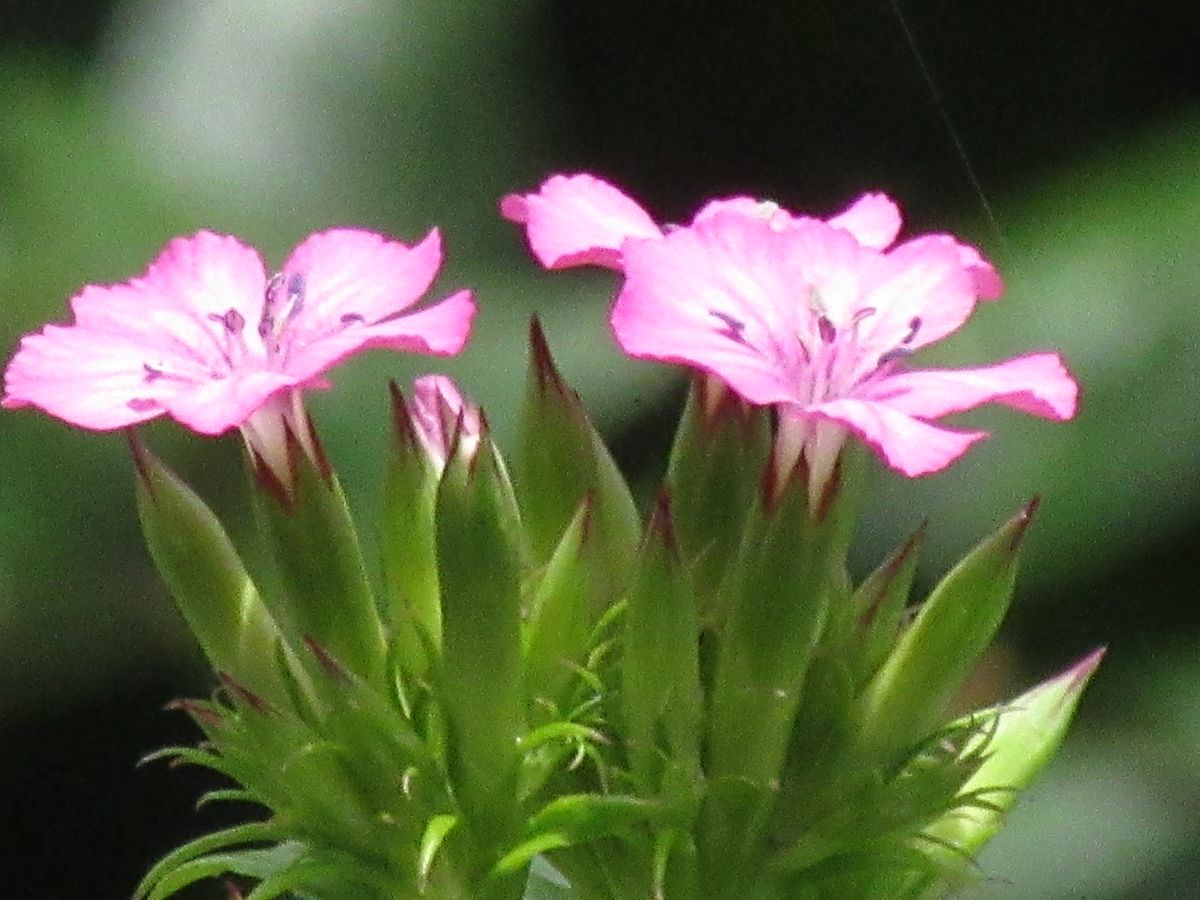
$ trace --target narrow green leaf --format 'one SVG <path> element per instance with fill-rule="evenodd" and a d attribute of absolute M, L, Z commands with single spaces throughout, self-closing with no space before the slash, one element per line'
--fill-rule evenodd
<path fill-rule="evenodd" d="M 458 824 L 458 817 L 451 814 L 440 814 L 432 817 L 427 824 L 422 836 L 418 856 L 418 890 L 423 893 L 426 888 L 430 874 L 438 852 L 447 836 Z"/>
<path fill-rule="evenodd" d="M 594 612 L 607 598 L 606 587 L 597 575 L 603 564 L 597 557 L 600 550 L 594 531 L 594 506 L 590 495 L 584 499 L 533 589 L 526 617 L 526 686 L 533 707 L 561 708 L 568 700 L 568 687 L 579 682 L 578 669 L 585 664 L 595 617 Z"/>
<path fill-rule="evenodd" d="M 760 408 L 750 406 L 709 375 L 695 375 L 675 436 L 668 465 L 667 484 L 671 494 L 676 530 L 683 559 L 689 564 L 704 617 L 738 549 L 747 518 L 754 513 L 761 496 L 760 487 L 770 444 L 769 414 Z"/>

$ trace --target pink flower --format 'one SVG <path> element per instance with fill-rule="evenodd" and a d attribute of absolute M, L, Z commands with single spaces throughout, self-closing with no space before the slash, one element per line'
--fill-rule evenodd
<path fill-rule="evenodd" d="M 483 413 L 476 404 L 463 396 L 456 383 L 446 375 L 431 374 L 414 379 L 413 396 L 409 408 L 414 431 L 439 474 L 443 471 L 450 454 L 454 451 L 456 440 L 461 442 L 464 453 L 469 457 L 473 455 L 483 432 Z"/>
<path fill-rule="evenodd" d="M 883 194 L 867 194 L 830 220 L 795 215 L 775 205 L 743 197 L 715 201 L 702 208 L 688 227 L 662 230 L 645 226 L 650 216 L 614 187 L 589 176 L 554 177 L 537 194 L 503 201 L 506 216 L 525 223 L 534 254 L 548 267 L 600 262 L 623 270 L 625 279 L 610 318 L 617 341 L 632 356 L 688 365 L 713 374 L 750 403 L 777 407 L 781 424 L 777 448 L 786 468 L 804 455 L 818 489 L 825 482 L 848 431 L 863 439 L 894 469 L 913 477 L 944 469 L 986 433 L 949 429 L 935 422 L 944 416 L 994 402 L 1049 419 L 1068 419 L 1075 414 L 1078 387 L 1056 353 L 1039 353 L 976 369 L 906 370 L 911 353 L 952 333 L 965 323 L 979 299 L 996 299 L 1003 287 L 994 269 L 973 248 L 945 235 L 926 235 L 894 245 L 902 221 L 894 203 Z M 600 210 L 589 223 L 588 210 Z"/>
<path fill-rule="evenodd" d="M 171 241 L 141 277 L 114 286 L 87 285 L 71 302 L 74 325 L 52 325 L 25 337 L 5 373 L 4 407 L 35 406 L 74 425 L 97 430 L 118 429 L 166 414 L 202 434 L 220 434 L 238 425 L 252 446 L 276 445 L 284 425 L 296 425 L 299 389 L 328 386 L 321 376 L 340 361 L 364 349 L 378 347 L 443 355 L 458 353 L 467 339 L 475 308 L 469 292 L 461 291 L 438 303 L 408 313 L 431 283 L 441 263 L 440 237 L 436 229 L 413 248 L 368 231 L 336 229 L 310 235 L 292 253 L 279 272 L 269 277 L 257 252 L 232 237 L 205 232 Z"/>

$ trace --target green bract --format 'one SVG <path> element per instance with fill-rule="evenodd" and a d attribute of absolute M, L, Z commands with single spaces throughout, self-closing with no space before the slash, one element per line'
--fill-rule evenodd
<path fill-rule="evenodd" d="M 429 898 L 628 900 L 822 900 L 937 896 L 976 876 L 971 860 L 1015 799 L 1055 752 L 1099 654 L 1007 704 L 951 717 L 947 708 L 999 626 L 1012 596 L 1019 546 L 1033 512 L 1032 504 L 967 555 L 910 615 L 910 593 L 922 529 L 859 585 L 847 573 L 846 558 L 860 491 L 862 454 L 847 447 L 816 491 L 801 464 L 779 481 L 769 412 L 747 406 L 707 378 L 697 377 L 673 447 L 667 479 L 643 525 L 626 484 L 554 362 L 535 322 L 528 389 L 516 455 L 510 468 L 485 422 L 460 416 L 443 460 L 420 441 L 411 404 L 394 389 L 395 437 L 381 500 L 382 592 L 371 585 L 348 508 L 315 436 L 289 439 L 290 484 L 283 484 L 255 461 L 255 504 L 279 577 L 264 603 L 210 510 L 136 443 L 139 508 L 151 553 L 222 682 L 211 700 L 179 702 L 205 734 L 204 744 L 156 754 L 214 769 L 233 782 L 205 799 L 257 803 L 266 819 L 207 835 L 165 857 L 138 888 L 138 898 L 164 898 L 201 879 L 227 878 L 257 898 L 293 896 L 315 900 Z"/>

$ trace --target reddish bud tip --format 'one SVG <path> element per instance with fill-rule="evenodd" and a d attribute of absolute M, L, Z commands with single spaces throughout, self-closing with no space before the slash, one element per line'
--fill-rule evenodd
<path fill-rule="evenodd" d="M 261 714 L 268 715 L 274 711 L 267 701 L 238 682 L 225 672 L 217 672 L 218 678 L 230 693 Z"/>
<path fill-rule="evenodd" d="M 414 429 L 411 410 L 403 392 L 395 381 L 390 379 L 388 384 L 395 438 L 400 449 L 406 452 L 410 451 L 419 446 L 419 439 Z"/>
<path fill-rule="evenodd" d="M 1080 691 L 1097 668 L 1107 652 L 1107 646 L 1100 646 L 1070 668 L 1067 673 L 1071 679 L 1071 690 Z"/>
<path fill-rule="evenodd" d="M 1013 527 L 1010 549 L 1014 552 L 1018 549 L 1040 505 L 1040 497 L 1035 495 L 1026 505 L 1010 522 Z"/>
<path fill-rule="evenodd" d="M 194 700 L 184 699 L 177 699 L 165 704 L 163 709 L 170 712 L 177 711 L 183 711 L 203 726 L 218 727 L 223 726 L 223 720 L 219 713 L 202 703 Z"/>
<path fill-rule="evenodd" d="M 288 487 L 255 447 L 251 447 L 250 451 L 252 475 L 258 487 L 273 497 L 284 510 L 291 510 L 294 499 Z"/>
<path fill-rule="evenodd" d="M 539 387 L 544 391 L 549 388 L 562 395 L 566 395 L 567 389 L 552 357 L 544 331 L 537 316 L 533 316 L 530 321 L 529 336 L 530 350 Z"/>

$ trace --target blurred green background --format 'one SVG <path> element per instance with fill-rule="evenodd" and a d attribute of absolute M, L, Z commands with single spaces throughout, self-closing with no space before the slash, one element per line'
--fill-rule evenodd
<path fill-rule="evenodd" d="M 567 377 L 578 387 L 630 475 L 646 486 L 660 471 L 683 386 L 679 373 L 622 359 L 603 337 L 612 279 L 587 273 L 541 274 L 496 211 L 496 198 L 557 170 L 588 169 L 624 185 L 665 220 L 685 218 L 705 197 L 741 191 L 829 213 L 864 189 L 886 189 L 906 207 L 910 232 L 950 228 L 981 244 L 1007 275 L 1008 295 L 931 356 L 944 363 L 982 363 L 1036 348 L 1061 347 L 1085 387 L 1083 414 L 1068 426 L 987 413 L 967 418 L 997 434 L 949 473 L 914 483 L 877 470 L 876 491 L 859 534 L 858 563 L 865 567 L 928 518 L 925 583 L 1035 492 L 1044 497 L 1005 641 L 979 674 L 978 698 L 1006 697 L 1103 642 L 1111 647 L 1063 755 L 1017 809 L 1008 832 L 983 856 L 980 895 L 1008 898 L 1193 898 L 1200 882 L 1200 246 L 1200 7 L 1190 0 L 1111 4 L 901 2 L 937 90 L 927 85 L 892 2 L 669 3 L 664 0 L 509 0 L 113 2 L 0 2 L 0 347 L 65 312 L 65 300 L 86 282 L 121 281 L 140 271 L 169 237 L 203 227 L 238 233 L 276 263 L 306 233 L 333 224 L 362 224 L 412 241 L 436 223 L 447 237 L 442 287 L 474 286 L 482 312 L 470 351 L 447 367 L 486 405 L 505 440 L 523 380 L 525 322 L 538 311 Z M 123 438 L 80 433 L 30 411 L 0 417 L 0 787 L 6 898 L 122 898 L 157 855 L 219 820 L 215 811 L 192 812 L 199 776 L 158 765 L 134 770 L 142 753 L 194 735 L 181 714 L 160 711 L 171 698 L 208 692 L 208 678 L 140 543 Z M 369 535 L 386 437 L 386 378 L 420 375 L 432 361 L 377 354 L 346 365 L 310 406 Z M 206 443 L 158 423 L 146 438 L 221 511 L 251 553 L 237 439 Z M 942 118 L 948 115 L 983 188 L 980 194 Z"/>

